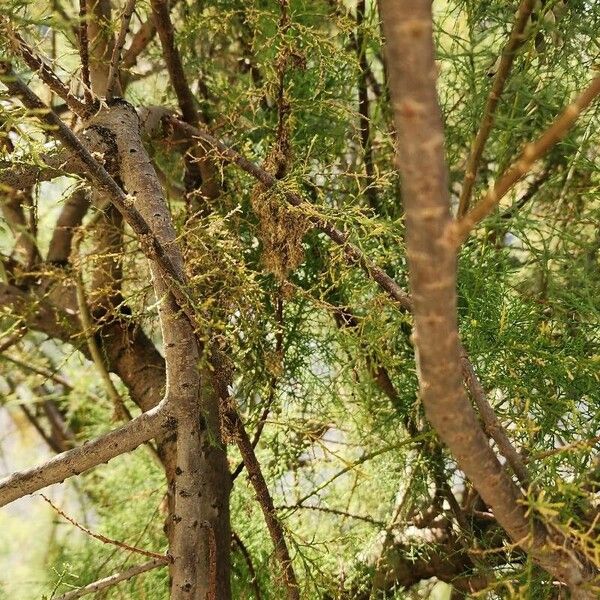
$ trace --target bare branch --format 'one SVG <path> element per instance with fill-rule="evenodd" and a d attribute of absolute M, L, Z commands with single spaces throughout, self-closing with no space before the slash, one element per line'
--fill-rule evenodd
<path fill-rule="evenodd" d="M 169 2 L 165 0 L 151 0 L 154 21 L 161 43 L 168 73 L 175 92 L 184 121 L 192 126 L 198 126 L 201 120 L 195 101 L 184 72 L 180 53 L 175 43 L 175 33 L 169 12 Z M 218 174 L 211 161 L 207 160 L 201 149 L 196 149 L 197 155 L 186 157 L 185 165 L 193 183 L 192 187 L 196 186 L 197 181 L 201 178 L 201 195 L 208 200 L 218 197 L 220 190 Z M 192 189 L 187 191 L 196 191 Z"/>
<path fill-rule="evenodd" d="M 409 295 L 388 275 L 379 267 L 374 264 L 359 248 L 348 241 L 349 235 L 335 227 L 333 223 L 318 216 L 309 214 L 308 218 L 315 227 L 327 235 L 330 239 L 343 248 L 345 258 L 348 264 L 360 266 L 365 272 L 405 310 L 410 310 L 412 305 Z M 268 188 L 276 188 L 278 182 L 276 178 L 263 169 L 205 131 L 189 125 L 165 113 L 166 121 L 189 136 L 207 144 L 209 148 L 217 150 L 221 158 L 237 165 L 255 178 Z M 287 202 L 293 206 L 310 208 L 310 204 L 297 194 L 285 191 L 284 196 Z"/>
<path fill-rule="evenodd" d="M 288 600 L 300 600 L 299 589 L 292 562 L 287 545 L 283 528 L 277 515 L 272 499 L 255 453 L 243 423 L 238 413 L 231 404 L 232 400 L 228 398 L 224 416 L 225 421 L 238 446 L 251 483 L 254 489 L 275 549 L 275 553 L 282 569 Z"/>
<path fill-rule="evenodd" d="M 74 275 L 78 308 L 83 331 L 88 347 L 90 355 L 101 378 L 108 396 L 112 403 L 113 407 L 113 420 L 126 420 L 131 421 L 132 416 L 122 399 L 111 378 L 101 353 L 94 337 L 94 326 L 92 317 L 89 309 L 82 275 L 78 257 L 80 244 L 83 238 L 81 229 L 79 233 L 75 235 L 72 252 L 75 259 L 71 262 L 75 263 L 76 272 Z M 99 212 L 96 215 L 98 219 L 102 213 Z"/>
<path fill-rule="evenodd" d="M 156 34 L 156 25 L 154 19 L 154 15 L 150 14 L 144 23 L 140 27 L 133 37 L 128 48 L 124 53 L 121 65 L 123 70 L 131 69 L 136 63 L 139 56 L 146 48 Z M 171 0 L 168 7 L 170 11 L 177 4 L 178 0 Z"/>
<path fill-rule="evenodd" d="M 468 210 L 476 177 L 483 152 L 488 138 L 494 124 L 495 112 L 504 89 L 505 84 L 509 76 L 516 53 L 525 40 L 524 32 L 535 5 L 535 0 L 522 0 L 517 11 L 517 16 L 508 40 L 502 52 L 500 63 L 492 84 L 478 131 L 474 140 L 467 162 L 459 200 L 458 217 L 461 218 Z"/>
<path fill-rule="evenodd" d="M 78 31 L 79 45 L 79 49 L 81 64 L 81 69 L 82 81 L 84 89 L 84 97 L 87 104 L 92 104 L 93 100 L 93 94 L 91 90 L 91 86 L 89 62 L 89 50 L 88 27 L 87 0 L 79 0 L 80 9 L 79 10 L 79 27 Z"/>
<path fill-rule="evenodd" d="M 381 211 L 377 196 L 377 191 L 374 185 L 374 178 L 373 147 L 371 138 L 370 123 L 370 105 L 367 86 L 367 74 L 369 70 L 366 51 L 364 34 L 366 11 L 366 0 L 357 0 L 356 11 L 356 25 L 357 29 L 355 47 L 359 63 L 358 100 L 360 135 L 366 179 L 365 192 L 369 205 L 378 215 Z"/>
<path fill-rule="evenodd" d="M 110 64 L 107 84 L 105 96 L 107 100 L 113 99 L 115 85 L 119 72 L 119 65 L 121 61 L 121 54 L 129 28 L 130 21 L 135 7 L 136 0 L 128 0 L 123 12 L 121 19 L 121 24 L 119 32 L 113 48 Z"/>
<path fill-rule="evenodd" d="M 123 581 L 129 580 L 138 575 L 157 568 L 161 568 L 169 564 L 166 557 L 154 559 L 145 563 L 138 565 L 120 573 L 116 573 L 107 577 L 98 580 L 83 587 L 64 594 L 60 596 L 56 596 L 53 600 L 75 600 L 84 596 L 104 590 L 117 584 Z"/>
<path fill-rule="evenodd" d="M 133 450 L 145 442 L 160 435 L 164 431 L 174 427 L 175 423 L 166 418 L 163 402 L 155 408 L 137 417 L 123 426 L 93 440 L 58 455 L 36 467 L 11 474 L 0 481 L 0 507 L 17 499 L 81 473 L 110 460 L 122 454 Z"/>
<path fill-rule="evenodd" d="M 501 453 L 507 460 L 511 468 L 524 489 L 528 489 L 530 484 L 529 478 L 525 464 L 521 456 L 516 450 L 510 441 L 504 429 L 487 400 L 485 392 L 477 377 L 472 364 L 468 361 L 467 357 L 463 353 L 462 360 L 463 375 L 482 419 L 484 423 L 486 433 L 492 437 L 496 442 Z"/>
<path fill-rule="evenodd" d="M 563 138 L 585 110 L 591 105 L 600 93 L 600 76 L 597 76 L 563 112 L 558 116 L 547 130 L 535 141 L 527 144 L 519 157 L 498 179 L 489 190 L 482 200 L 468 213 L 458 221 L 449 227 L 449 231 L 455 239 L 454 243 L 458 246 L 467 238 L 471 230 L 486 217 L 490 214 L 512 187 L 528 173 L 536 162 L 541 158 L 559 141 Z"/>
<path fill-rule="evenodd" d="M 175 37 L 174 30 L 169 13 L 169 2 L 165 0 L 151 0 L 154 22 L 160 39 L 167 68 L 184 120 L 189 124 L 195 126 L 199 123 L 199 116 L 196 107 L 194 98 L 186 79 L 180 54 L 175 44 Z"/>
<path fill-rule="evenodd" d="M 47 261 L 52 264 L 61 265 L 67 264 L 71 251 L 71 246 L 75 228 L 80 225 L 90 205 L 89 194 L 86 189 L 78 188 L 66 200 L 54 228 L 47 255 Z"/>
<path fill-rule="evenodd" d="M 247 565 L 249 573 L 251 578 L 250 583 L 253 589 L 256 600 L 261 600 L 261 594 L 257 576 L 250 553 L 244 543 L 236 532 L 232 532 L 232 539 L 233 541 L 240 551 Z"/>
<path fill-rule="evenodd" d="M 457 260 L 454 243 L 448 234 L 453 223 L 450 216 L 447 168 L 445 162 L 442 117 L 437 98 L 435 56 L 431 2 L 427 0 L 382 0 L 381 8 L 385 33 L 391 95 L 397 134 L 397 153 L 406 213 L 408 265 L 414 308 L 415 331 L 413 335 L 416 349 L 420 395 L 427 417 L 440 437 L 456 458 L 459 466 L 470 479 L 499 522 L 513 540 L 531 554 L 535 561 L 558 579 L 566 583 L 581 598 L 593 598 L 584 586 L 591 574 L 584 561 L 558 544 L 550 550 L 551 534 L 525 512 L 523 495 L 503 469 L 480 427 L 462 384 L 462 358 L 458 333 L 456 288 Z"/>

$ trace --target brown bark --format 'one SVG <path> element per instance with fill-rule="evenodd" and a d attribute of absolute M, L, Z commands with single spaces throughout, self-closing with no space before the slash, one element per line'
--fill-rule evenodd
<path fill-rule="evenodd" d="M 46 111 L 40 118 L 56 126 L 55 135 L 84 161 L 89 176 L 99 189 L 104 191 L 138 235 L 144 251 L 150 261 L 157 298 L 162 300 L 159 312 L 164 341 L 167 378 L 165 401 L 168 405 L 174 404 L 168 415 L 183 423 L 178 439 L 175 487 L 175 513 L 170 531 L 173 557 L 172 578 L 173 598 L 206 598 L 212 584 L 203 576 L 210 571 L 210 560 L 221 560 L 222 572 L 228 573 L 230 538 L 228 518 L 228 497 L 230 484 L 226 458 L 217 433 L 208 430 L 206 423 L 219 419 L 215 396 L 211 395 L 212 400 L 198 403 L 199 379 L 196 365 L 198 350 L 192 324 L 197 322 L 185 292 L 185 277 L 182 258 L 175 243 L 175 235 L 159 182 L 142 145 L 137 114 L 128 104 L 119 101 L 95 116 L 93 125 L 100 125 L 116 147 L 120 163 L 120 176 L 129 194 L 124 192 L 54 113 Z M 7 86 L 30 108 L 43 108 L 43 103 L 17 79 L 7 82 Z M 210 557 L 210 541 L 224 530 L 227 535 L 218 540 L 216 557 Z M 229 598 L 229 578 L 219 581 L 222 598 Z M 196 536 L 200 528 L 204 534 L 199 544 Z M 10 72 L 10 67 L 4 64 L 1 70 Z"/>
<path fill-rule="evenodd" d="M 151 262 L 151 267 L 156 295 L 163 300 L 159 309 L 165 349 L 167 383 L 173 386 L 172 397 L 176 399 L 175 414 L 178 422 L 177 439 L 177 464 L 173 491 L 175 498 L 170 551 L 173 557 L 172 576 L 172 598 L 204 599 L 209 597 L 211 582 L 207 575 L 210 571 L 210 540 L 213 535 L 217 540 L 217 568 L 221 598 L 229 597 L 229 581 L 228 574 L 230 541 L 228 501 L 230 482 L 226 458 L 217 426 L 219 418 L 218 396 L 208 391 L 210 380 L 201 385 L 197 366 L 199 350 L 191 323 L 181 311 L 160 268 Z M 142 144 L 137 113 L 128 105 L 117 103 L 110 109 L 99 114 L 94 121 L 113 132 L 120 158 L 120 176 L 142 219 L 150 225 L 175 270 L 179 281 L 185 282 L 183 259 L 175 243 L 176 236 L 158 179 Z"/>
<path fill-rule="evenodd" d="M 501 467 L 478 423 L 462 385 L 460 344 L 458 334 L 456 303 L 456 252 L 450 232 L 451 220 L 442 119 L 436 92 L 436 70 L 432 26 L 431 2 L 427 0 L 382 0 L 381 7 L 386 43 L 390 90 L 397 133 L 397 154 L 406 214 L 406 238 L 415 325 L 415 342 L 420 393 L 427 417 L 442 440 L 447 445 L 509 536 L 531 554 L 534 559 L 555 577 L 568 584 L 580 598 L 593 597 L 584 587 L 591 574 L 577 557 L 560 548 L 551 548 L 548 532 L 536 521 L 527 517 L 520 492 Z"/>
<path fill-rule="evenodd" d="M 511 69 L 517 51 L 525 40 L 525 29 L 535 5 L 535 0 L 522 0 L 519 6 L 515 22 L 507 43 L 502 52 L 500 64 L 494 78 L 484 110 L 483 118 L 474 140 L 467 162 L 459 201 L 458 216 L 462 217 L 468 210 L 479 166 L 487 140 L 494 124 L 495 113 Z"/>

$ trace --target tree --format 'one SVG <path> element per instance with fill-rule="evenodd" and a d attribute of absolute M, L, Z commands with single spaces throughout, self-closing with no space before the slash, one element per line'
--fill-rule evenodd
<path fill-rule="evenodd" d="M 85 533 L 89 544 L 59 540 L 50 545 L 50 597 L 74 598 L 101 590 L 115 598 L 129 585 L 128 597 L 188 599 L 410 597 L 427 578 L 447 583 L 454 597 L 596 598 L 598 594 L 598 291 L 598 163 L 595 100 L 600 93 L 595 39 L 600 13 L 594 3 L 522 0 L 517 6 L 495 1 L 360 0 L 353 6 L 335 2 L 194 2 L 82 0 L 77 3 L 10 0 L 2 6 L 2 208 L 4 213 L 1 362 L 9 414 L 19 423 L 24 417 L 56 456 L 0 480 L 2 506 L 78 475 L 78 493 L 105 531 L 97 534 L 47 498 L 58 518 Z M 144 554 L 147 563 L 115 564 L 123 555 Z"/>

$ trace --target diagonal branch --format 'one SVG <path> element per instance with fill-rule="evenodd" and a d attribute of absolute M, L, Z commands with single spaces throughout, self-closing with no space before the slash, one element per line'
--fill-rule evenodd
<path fill-rule="evenodd" d="M 458 217 L 462 217 L 468 210 L 481 158 L 488 138 L 494 124 L 496 110 L 506 82 L 510 73 L 516 53 L 525 40 L 524 32 L 535 4 L 535 0 L 522 0 L 517 11 L 517 16 L 509 38 L 502 52 L 500 64 L 494 78 L 484 110 L 484 113 L 467 161 L 459 202 Z"/>
<path fill-rule="evenodd" d="M 154 21 L 160 40 L 170 80 L 173 86 L 184 121 L 192 126 L 198 126 L 201 120 L 200 116 L 197 110 L 195 100 L 186 78 L 180 53 L 175 43 L 175 31 L 169 14 L 170 9 L 168 0 L 151 0 L 151 4 Z M 201 180 L 201 193 L 207 199 L 215 199 L 219 194 L 220 190 L 218 173 L 211 161 L 206 160 L 205 154 L 197 149 L 197 156 L 186 156 L 185 167 L 190 176 L 193 189 Z M 196 191 L 192 189 L 188 191 Z"/>
<path fill-rule="evenodd" d="M 533 559 L 556 578 L 568 584 L 578 598 L 585 599 L 594 597 L 585 587 L 591 575 L 587 564 L 568 548 L 564 548 L 565 540 L 553 540 L 549 531 L 526 512 L 523 495 L 503 469 L 480 427 L 462 384 L 461 346 L 459 341 L 457 317 L 457 264 L 456 247 L 448 233 L 452 225 L 444 147 L 443 123 L 436 90 L 435 50 L 433 36 L 432 6 L 430 0 L 382 0 L 381 5 L 389 71 L 390 90 L 397 133 L 397 156 L 406 211 L 407 253 L 414 309 L 415 330 L 414 336 L 420 393 L 427 417 L 439 436 L 455 457 L 460 468 L 472 482 L 512 540 L 530 553 Z"/>
<path fill-rule="evenodd" d="M 276 512 L 272 498 L 269 491 L 251 442 L 239 414 L 233 407 L 229 398 L 225 415 L 225 419 L 238 446 L 251 483 L 255 491 L 257 499 L 262 510 L 269 533 L 275 547 L 275 553 L 282 569 L 288 600 L 300 600 L 299 588 L 286 540 L 284 531 Z"/>
<path fill-rule="evenodd" d="M 91 89 L 91 85 L 89 59 L 88 19 L 87 8 L 87 0 L 79 0 L 79 25 L 78 32 L 79 50 L 81 65 L 81 73 L 84 92 L 84 97 L 87 104 L 93 103 L 93 95 Z"/>
<path fill-rule="evenodd" d="M 84 526 L 68 515 L 43 494 L 39 495 L 53 508 L 55 512 L 78 529 L 87 535 L 99 541 L 104 544 L 109 544 L 130 552 L 155 559 L 162 560 L 167 559 L 164 555 L 133 546 L 126 543 L 95 532 Z"/>
<path fill-rule="evenodd" d="M 194 98 L 187 81 L 183 68 L 181 56 L 175 44 L 175 34 L 169 13 L 169 2 L 165 0 L 151 0 L 151 4 L 154 22 L 160 39 L 167 68 L 184 120 L 191 125 L 198 125 L 199 117 Z"/>
<path fill-rule="evenodd" d="M 0 481 L 0 507 L 17 499 L 81 473 L 110 460 L 120 455 L 133 450 L 145 442 L 160 435 L 165 430 L 172 429 L 176 424 L 165 417 L 165 401 L 147 412 L 140 415 L 123 426 L 93 440 L 58 455 L 36 467 L 11 474 Z"/>
<path fill-rule="evenodd" d="M 5 62 L 0 62 L 0 75 L 10 75 L 3 82 L 12 94 L 20 98 L 25 106 L 37 111 L 38 118 L 54 128 L 54 134 L 78 159 L 86 168 L 87 174 L 98 187 L 106 192 L 111 201 L 116 207 L 139 238 L 144 253 L 150 260 L 154 260 L 168 283 L 171 292 L 192 324 L 196 323 L 195 314 L 183 287 L 182 269 L 174 264 L 168 252 L 159 241 L 143 217 L 133 204 L 132 198 L 127 195 L 103 167 L 82 144 L 74 134 L 53 111 L 49 109 L 30 88 L 18 79 L 13 77 L 10 64 Z"/>
<path fill-rule="evenodd" d="M 107 577 L 98 580 L 85 586 L 66 593 L 60 596 L 55 597 L 54 600 L 75 600 L 90 594 L 96 593 L 111 587 L 123 581 L 126 581 L 140 574 L 147 572 L 156 568 L 162 568 L 168 564 L 167 558 L 156 558 L 147 562 L 130 568 L 120 573 L 116 573 Z"/>
<path fill-rule="evenodd" d="M 8 19 L 0 18 L 0 25 L 7 35 L 15 52 L 20 55 L 29 68 L 34 72 L 37 73 L 44 83 L 58 96 L 63 99 L 72 111 L 80 117 L 85 117 L 89 112 L 89 108 L 75 95 L 70 90 L 68 86 L 61 81 L 44 59 L 40 57 L 22 37 L 19 33 L 14 30 Z"/>
<path fill-rule="evenodd" d="M 471 231 L 486 217 L 490 214 L 512 187 L 528 173 L 536 162 L 541 158 L 559 141 L 563 138 L 585 110 L 589 107 L 600 94 L 600 76 L 597 76 L 579 95 L 554 121 L 546 131 L 535 141 L 527 144 L 519 157 L 499 178 L 489 190 L 482 200 L 469 212 L 457 222 L 452 224 L 449 231 L 455 239 L 454 243 L 458 246 L 466 239 Z"/>
<path fill-rule="evenodd" d="M 410 310 L 412 303 L 409 296 L 400 286 L 357 247 L 348 241 L 349 234 L 340 230 L 332 222 L 312 214 L 307 217 L 314 227 L 326 234 L 330 239 L 343 248 L 345 257 L 348 264 L 359 266 L 385 291 L 405 310 Z M 166 122 L 189 136 L 217 151 L 220 157 L 235 164 L 259 181 L 268 188 L 276 188 L 278 184 L 278 179 L 236 151 L 205 131 L 189 125 L 171 116 L 165 115 Z M 293 206 L 311 207 L 299 194 L 285 191 L 284 196 L 287 202 Z"/>
<path fill-rule="evenodd" d="M 348 241 L 348 234 L 338 229 L 330 222 L 318 217 L 308 216 L 315 227 L 329 236 L 332 241 L 343 247 L 347 263 L 352 266 L 357 265 L 391 297 L 404 310 L 413 311 L 413 303 L 411 297 L 390 277 L 357 247 Z M 189 135 L 198 139 L 217 151 L 221 157 L 235 164 L 270 188 L 275 188 L 278 183 L 276 178 L 263 169 L 203 130 L 191 127 L 172 117 L 166 116 L 167 122 Z M 475 375 L 475 371 L 464 350 L 460 345 L 460 350 L 464 367 L 470 375 L 465 375 L 465 381 L 472 396 L 477 402 L 481 417 L 489 434 L 494 438 L 501 450 L 512 456 L 517 454 L 503 430 L 499 427 L 499 423 L 486 399 L 483 388 Z M 286 191 L 283 196 L 292 206 L 304 206 L 309 205 L 302 197 L 295 193 Z M 525 472 L 517 467 L 516 472 L 523 476 Z M 523 481 L 527 481 L 527 477 L 522 477 Z"/>

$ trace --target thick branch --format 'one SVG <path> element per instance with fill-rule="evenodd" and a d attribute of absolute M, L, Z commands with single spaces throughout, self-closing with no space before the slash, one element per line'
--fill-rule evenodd
<path fill-rule="evenodd" d="M 143 413 L 123 426 L 87 443 L 62 453 L 39 466 L 12 474 L 0 481 L 0 507 L 17 499 L 81 473 L 110 460 L 122 454 L 133 450 L 145 442 L 173 428 L 175 423 L 166 417 L 163 403 L 151 411 Z"/>
<path fill-rule="evenodd" d="M 592 597 L 583 587 L 590 574 L 576 557 L 559 547 L 550 549 L 548 532 L 526 514 L 522 494 L 504 471 L 481 429 L 462 385 L 461 349 L 458 336 L 456 286 L 456 258 L 455 247 L 448 233 L 451 223 L 442 118 L 437 99 L 435 54 L 430 0 L 382 0 L 381 5 L 386 42 L 391 95 L 397 132 L 397 154 L 406 211 L 407 247 L 410 281 L 414 303 L 415 339 L 420 394 L 426 414 L 439 436 L 455 456 L 460 467 L 473 483 L 500 523 L 514 541 L 532 554 L 533 558 L 555 577 L 566 583 L 583 598 Z"/>

